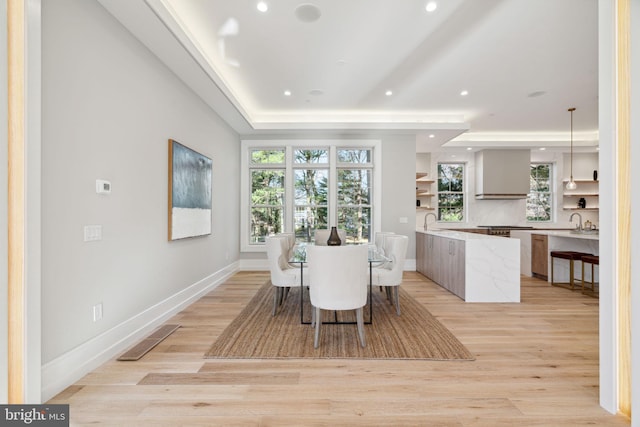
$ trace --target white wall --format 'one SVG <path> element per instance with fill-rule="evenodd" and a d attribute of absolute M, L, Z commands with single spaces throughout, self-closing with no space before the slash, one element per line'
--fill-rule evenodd
<path fill-rule="evenodd" d="M 416 162 L 415 143 L 415 137 L 407 135 L 386 135 L 382 138 L 383 156 L 382 192 L 382 222 L 381 231 L 389 231 L 409 236 L 405 269 L 415 269 L 415 226 L 416 220 L 415 197 L 415 171 L 414 166 Z M 406 219 L 406 223 L 400 222 Z"/>
<path fill-rule="evenodd" d="M 79 346 L 104 336 L 194 285 L 210 281 L 237 260 L 239 225 L 239 137 L 207 106 L 96 2 L 81 0 L 58 0 L 42 2 L 42 307 L 42 363 L 46 364 L 62 359 Z M 211 158 L 213 162 L 213 230 L 210 236 L 167 242 L 168 138 L 173 138 Z M 83 243 L 83 227 L 90 224 L 102 224 L 103 240 Z M 113 186 L 111 195 L 96 195 L 95 182 L 97 178 L 109 180 Z M 92 306 L 103 303 L 103 320 L 93 323 Z"/>

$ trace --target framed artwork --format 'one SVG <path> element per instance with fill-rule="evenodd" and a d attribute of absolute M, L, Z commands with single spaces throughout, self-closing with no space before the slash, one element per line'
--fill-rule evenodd
<path fill-rule="evenodd" d="M 168 184 L 169 189 L 168 202 L 168 237 L 169 241 L 211 234 L 212 224 L 212 160 L 205 156 L 185 146 L 174 140 L 169 139 Z"/>

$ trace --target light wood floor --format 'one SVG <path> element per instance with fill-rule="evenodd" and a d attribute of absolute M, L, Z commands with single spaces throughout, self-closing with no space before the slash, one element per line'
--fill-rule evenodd
<path fill-rule="evenodd" d="M 457 426 L 630 426 L 627 417 L 609 415 L 598 404 L 598 300 L 566 289 L 553 288 L 543 281 L 522 277 L 522 302 L 518 304 L 465 303 L 417 273 L 405 273 L 403 287 L 426 306 L 477 358 L 472 362 L 373 360 L 225 360 L 203 359 L 203 354 L 269 276 L 261 272 L 241 272 L 169 321 L 182 325 L 179 329 L 138 362 L 108 362 L 48 402 L 70 404 L 71 425 L 158 426 Z M 137 385 L 149 373 L 176 373 L 175 380 L 159 385 Z"/>

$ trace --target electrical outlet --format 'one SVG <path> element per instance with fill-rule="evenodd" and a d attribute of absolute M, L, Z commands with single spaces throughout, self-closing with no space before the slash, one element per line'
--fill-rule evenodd
<path fill-rule="evenodd" d="M 102 303 L 99 303 L 93 306 L 93 322 L 96 322 L 102 319 L 103 315 L 103 308 Z"/>

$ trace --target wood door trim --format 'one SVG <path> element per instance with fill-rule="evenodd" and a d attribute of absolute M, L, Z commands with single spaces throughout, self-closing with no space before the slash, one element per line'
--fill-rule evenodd
<path fill-rule="evenodd" d="M 617 142 L 616 159 L 617 169 L 616 182 L 618 203 L 616 212 L 617 218 L 617 263 L 616 268 L 618 275 L 617 297 L 618 301 L 618 408 L 621 413 L 630 416 L 631 412 L 631 321 L 630 317 L 631 267 L 631 203 L 630 160 L 631 156 L 630 129 L 630 25 L 631 9 L 630 0 L 617 0 L 616 5 L 616 65 L 617 97 L 616 136 Z"/>
<path fill-rule="evenodd" d="M 7 51 L 8 59 L 8 231 L 8 403 L 13 404 L 24 403 L 24 365 L 25 291 L 24 287 L 25 247 L 25 145 L 24 141 L 25 133 L 25 66 L 25 2 L 21 0 L 7 0 L 7 17 L 8 39 Z"/>

